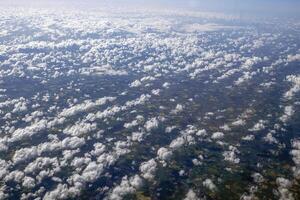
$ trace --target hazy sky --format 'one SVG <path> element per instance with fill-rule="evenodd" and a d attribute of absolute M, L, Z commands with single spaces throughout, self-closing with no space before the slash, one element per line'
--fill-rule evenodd
<path fill-rule="evenodd" d="M 230 12 L 236 13 L 237 12 L 242 12 L 263 15 L 283 16 L 286 15 L 293 16 L 300 15 L 300 0 L 0 0 L 0 6 L 6 6 L 8 5 L 13 6 L 39 6 L 44 5 L 55 7 L 75 7 L 79 5 L 79 8 L 86 8 L 91 7 L 96 9 L 97 7 L 101 8 L 105 4 L 114 7 L 141 7 L 150 8 L 175 9 L 190 9 L 198 11 L 207 11 Z"/>

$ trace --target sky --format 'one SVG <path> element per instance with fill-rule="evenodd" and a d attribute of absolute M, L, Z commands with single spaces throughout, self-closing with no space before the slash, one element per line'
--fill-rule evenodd
<path fill-rule="evenodd" d="M 108 5 L 109 7 L 122 8 L 127 7 L 150 8 L 173 9 L 177 9 L 199 11 L 208 11 L 232 13 L 234 14 L 239 13 L 244 13 L 256 15 L 264 15 L 277 16 L 279 17 L 284 16 L 288 16 L 293 17 L 300 16 L 300 0 L 86 0 L 82 1 L 78 0 L 8 0 L 0 0 L 0 6 L 40 6 L 65 7 L 69 8 L 72 7 L 76 7 L 82 9 L 92 8 L 94 9 L 103 7 L 103 5 Z"/>

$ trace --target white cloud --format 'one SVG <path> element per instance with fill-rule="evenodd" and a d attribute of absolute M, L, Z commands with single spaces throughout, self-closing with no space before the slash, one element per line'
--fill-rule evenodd
<path fill-rule="evenodd" d="M 289 191 L 289 189 L 291 186 L 291 182 L 288 180 L 284 178 L 280 177 L 279 176 L 276 180 L 277 186 L 278 184 L 278 189 L 280 196 L 279 200 L 294 200 L 293 194 Z"/>
<path fill-rule="evenodd" d="M 147 121 L 146 122 L 144 126 L 147 131 L 150 131 L 157 128 L 159 125 L 159 120 L 158 122 L 157 118 L 153 117 L 155 118 L 152 118 Z"/>
<path fill-rule="evenodd" d="M 288 55 L 287 60 L 289 62 L 291 62 L 300 61 L 300 54 L 295 54 L 297 55 Z"/>
<path fill-rule="evenodd" d="M 162 159 L 160 160 L 164 160 L 166 161 L 170 159 L 172 155 L 172 151 L 171 151 L 164 147 L 161 147 L 157 152 L 158 158 Z"/>
<path fill-rule="evenodd" d="M 249 141 L 253 141 L 255 138 L 255 136 L 253 135 L 247 135 L 243 137 L 242 136 L 242 140 Z"/>
<path fill-rule="evenodd" d="M 139 87 L 143 84 L 138 80 L 136 80 L 130 84 L 130 87 Z"/>
<path fill-rule="evenodd" d="M 184 199 L 185 200 L 200 200 L 197 196 L 195 192 L 191 189 L 190 188 Z"/>
<path fill-rule="evenodd" d="M 87 100 L 80 104 L 78 104 L 69 108 L 63 109 L 63 111 L 58 114 L 58 117 L 70 117 L 82 112 L 87 112 L 87 111 L 99 106 L 103 105 L 109 102 L 112 102 L 117 99 L 114 97 L 102 97 L 104 98 L 97 99 L 97 100 L 93 102 L 89 100 Z"/>
<path fill-rule="evenodd" d="M 224 137 L 224 133 L 220 132 L 216 132 L 212 134 L 211 138 L 216 140 L 221 139 Z"/>
<path fill-rule="evenodd" d="M 95 123 L 90 123 L 81 122 L 77 123 L 64 129 L 63 132 L 64 133 L 68 135 L 75 136 L 83 136 L 91 132 L 96 130 L 97 128 L 97 124 Z"/>
<path fill-rule="evenodd" d="M 184 106 L 180 104 L 177 104 L 175 109 L 174 109 L 170 112 L 173 114 L 177 114 L 183 111 L 184 110 Z"/>
<path fill-rule="evenodd" d="M 295 113 L 294 108 L 293 106 L 285 106 L 284 109 L 284 114 L 279 118 L 282 122 L 286 123 L 293 115 Z"/>
<path fill-rule="evenodd" d="M 142 179 L 137 175 L 135 175 L 135 176 L 128 179 L 128 177 L 127 176 L 123 177 L 121 183 L 112 190 L 106 199 L 111 200 L 122 200 L 127 195 L 135 192 L 136 190 L 137 189 L 141 187 L 143 183 Z"/>
<path fill-rule="evenodd" d="M 237 155 L 239 152 L 237 148 L 233 146 L 229 146 L 229 150 L 224 152 L 223 154 L 224 158 L 224 160 L 231 162 L 235 164 L 237 164 L 241 161 L 240 160 L 237 156 Z"/>
<path fill-rule="evenodd" d="M 141 172 L 143 177 L 148 180 L 152 180 L 154 179 L 157 167 L 157 164 L 155 160 L 153 159 L 149 159 L 151 160 L 142 163 L 140 167 L 140 172 Z"/>
<path fill-rule="evenodd" d="M 290 153 L 292 156 L 292 158 L 295 164 L 295 167 L 293 167 L 294 176 L 297 178 L 300 178 L 300 141 L 299 139 L 295 139 L 292 142 L 292 146 L 293 148 L 290 152 Z"/>
<path fill-rule="evenodd" d="M 292 99 L 296 93 L 298 93 L 300 90 L 300 76 L 292 75 L 287 76 L 287 81 L 293 83 L 293 87 L 284 94 L 284 97 L 288 99 Z"/>
<path fill-rule="evenodd" d="M 30 189 L 35 187 L 35 180 L 33 178 L 26 176 L 25 176 L 23 180 L 22 186 L 26 188 Z"/>
<path fill-rule="evenodd" d="M 203 186 L 207 188 L 212 191 L 215 191 L 217 188 L 211 179 L 205 179 L 203 182 Z"/>
<path fill-rule="evenodd" d="M 248 129 L 249 131 L 254 132 L 255 132 L 265 129 L 266 126 L 264 125 L 268 122 L 264 120 L 260 120 L 255 124 L 254 125 L 252 128 Z"/>

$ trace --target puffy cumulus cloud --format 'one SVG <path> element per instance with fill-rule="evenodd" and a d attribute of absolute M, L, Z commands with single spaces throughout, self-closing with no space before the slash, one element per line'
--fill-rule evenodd
<path fill-rule="evenodd" d="M 227 71 L 220 76 L 216 78 L 218 79 L 213 81 L 215 82 L 213 83 L 219 83 L 217 82 L 230 77 L 236 73 L 240 71 L 240 69 L 231 69 Z"/>
<path fill-rule="evenodd" d="M 220 132 L 216 132 L 212 134 L 211 138 L 215 140 L 218 140 L 223 138 L 224 137 L 224 133 Z"/>
<path fill-rule="evenodd" d="M 80 122 L 64 129 L 63 132 L 64 133 L 68 135 L 77 136 L 83 136 L 91 132 L 96 130 L 97 129 L 97 125 L 96 123 L 92 123 Z"/>
<path fill-rule="evenodd" d="M 259 173 L 254 173 L 251 175 L 255 183 L 262 183 L 264 181 L 264 177 Z"/>
<path fill-rule="evenodd" d="M 180 104 L 177 104 L 175 109 L 174 109 L 170 112 L 173 114 L 177 114 L 183 111 L 184 110 L 184 106 Z"/>
<path fill-rule="evenodd" d="M 17 183 L 21 183 L 25 175 L 23 174 L 25 173 L 19 170 L 14 170 L 7 174 L 3 180 L 6 182 L 11 181 L 13 181 Z"/>
<path fill-rule="evenodd" d="M 289 189 L 292 185 L 291 181 L 290 181 L 287 179 L 280 177 L 279 176 L 276 180 L 277 186 L 278 186 L 279 198 L 281 200 L 294 200 L 293 194 L 289 191 Z"/>
<path fill-rule="evenodd" d="M 22 185 L 24 188 L 30 189 L 35 187 L 35 179 L 34 179 L 31 177 L 25 176 L 23 180 Z"/>
<path fill-rule="evenodd" d="M 138 98 L 136 99 L 131 101 L 127 101 L 125 105 L 127 108 L 128 109 L 134 106 L 146 104 L 145 103 L 150 100 L 151 96 L 152 95 L 147 94 L 143 94 Z"/>
<path fill-rule="evenodd" d="M 287 81 L 292 83 L 293 85 L 293 87 L 284 94 L 284 97 L 288 99 L 292 99 L 296 93 L 298 93 L 300 90 L 300 75 L 296 76 L 297 75 L 290 75 L 286 77 L 286 79 Z"/>
<path fill-rule="evenodd" d="M 164 147 L 161 147 L 157 152 L 158 158 L 162 159 L 160 160 L 164 160 L 166 161 L 170 159 L 172 155 L 172 151 L 171 151 Z"/>
<path fill-rule="evenodd" d="M 12 160 L 15 164 L 25 161 L 32 159 L 38 156 L 38 151 L 36 147 L 31 147 L 33 148 L 23 148 L 16 151 L 12 159 Z"/>
<path fill-rule="evenodd" d="M 25 98 L 22 97 L 18 103 L 14 104 L 14 110 L 13 108 L 12 113 L 24 112 L 27 111 L 28 107 L 27 109 L 27 101 L 26 103 Z"/>
<path fill-rule="evenodd" d="M 87 100 L 80 104 L 75 105 L 69 108 L 66 108 L 62 110 L 63 111 L 58 114 L 58 117 L 69 117 L 73 116 L 82 112 L 86 112 L 94 108 L 105 104 L 112 101 L 116 100 L 116 97 L 105 97 L 98 99 L 95 101 Z"/>
<path fill-rule="evenodd" d="M 6 199 L 10 196 L 7 194 L 3 191 L 5 189 L 1 188 L 0 191 L 0 199 Z"/>
<path fill-rule="evenodd" d="M 202 130 L 198 130 L 196 133 L 197 136 L 203 137 L 207 136 L 207 131 L 204 129 L 200 129 Z"/>
<path fill-rule="evenodd" d="M 293 62 L 300 61 L 300 54 L 295 54 L 297 55 L 288 55 L 287 58 L 287 62 Z"/>
<path fill-rule="evenodd" d="M 217 187 L 216 186 L 211 179 L 205 179 L 203 182 L 203 186 L 207 188 L 212 191 L 218 190 L 217 189 Z"/>
<path fill-rule="evenodd" d="M 124 124 L 124 127 L 127 128 L 132 128 L 139 125 L 140 124 L 144 121 L 144 117 L 141 115 L 136 116 L 136 119 L 131 122 L 127 123 Z"/>
<path fill-rule="evenodd" d="M 295 167 L 293 167 L 294 176 L 298 179 L 300 178 L 300 139 L 295 139 L 292 141 L 292 145 L 293 149 L 290 152 L 290 153 L 292 156 L 294 163 L 295 163 Z"/>
<path fill-rule="evenodd" d="M 242 139 L 242 140 L 247 141 L 252 141 L 256 138 L 255 137 L 254 135 L 245 135 L 247 136 L 243 136 Z"/>
<path fill-rule="evenodd" d="M 155 89 L 151 90 L 151 93 L 154 95 L 159 96 L 159 95 L 161 91 L 160 89 Z"/>
<path fill-rule="evenodd" d="M 223 124 L 225 125 L 218 127 L 221 129 L 225 131 L 230 131 L 231 129 L 229 125 L 227 124 Z"/>
<path fill-rule="evenodd" d="M 169 88 L 171 84 L 169 82 L 165 82 L 162 86 L 165 88 Z"/>
<path fill-rule="evenodd" d="M 109 159 L 109 155 L 102 154 L 97 160 L 97 162 L 89 160 L 90 159 L 78 159 L 77 166 L 81 162 L 86 167 L 79 167 L 79 169 L 83 168 L 82 172 L 80 173 L 75 173 L 67 179 L 69 186 L 63 187 L 64 189 L 65 194 L 64 196 L 59 198 L 63 199 L 67 199 L 67 198 L 79 196 L 84 188 L 85 188 L 87 184 L 90 184 L 94 182 L 99 179 L 99 178 L 104 171 L 105 167 L 106 167 L 113 163 L 108 163 L 110 158 Z M 56 195 L 56 191 L 60 189 L 61 189 L 60 183 L 55 190 L 49 193 L 52 193 Z"/>
<path fill-rule="evenodd" d="M 131 140 L 133 141 L 137 141 L 140 142 L 144 140 L 144 138 L 147 133 L 144 131 L 140 131 L 142 132 L 133 132 L 131 136 Z"/>
<path fill-rule="evenodd" d="M 62 144 L 62 148 L 67 149 L 75 149 L 80 147 L 84 145 L 85 144 L 85 140 L 84 138 L 74 137 L 68 137 L 64 139 L 63 139 L 61 143 Z"/>
<path fill-rule="evenodd" d="M 76 171 L 81 171 L 83 168 L 84 167 L 91 162 L 91 158 L 81 157 L 75 157 L 71 162 L 71 164 L 70 165 L 76 168 Z"/>
<path fill-rule="evenodd" d="M 10 163 L 4 160 L 0 159 L 0 179 L 2 179 L 8 174 L 9 170 Z"/>
<path fill-rule="evenodd" d="M 90 113 L 85 117 L 84 121 L 88 121 L 92 122 L 97 120 L 98 119 L 102 119 L 109 118 L 114 116 L 118 113 L 125 111 L 133 107 L 138 105 L 142 105 L 149 101 L 151 97 L 151 95 L 147 94 L 142 94 L 142 95 L 134 100 L 127 101 L 124 106 L 117 106 L 115 105 L 106 109 L 103 111 L 99 111 L 96 113 Z"/>
<path fill-rule="evenodd" d="M 38 175 L 37 178 L 40 183 L 44 178 L 49 177 L 51 177 L 56 173 L 60 172 L 60 164 L 57 158 L 40 157 L 35 160 L 27 165 L 24 169 L 24 172 L 28 175 Z"/>
<path fill-rule="evenodd" d="M 70 197 L 71 197 L 70 192 L 68 188 L 67 184 L 58 184 L 54 190 L 47 192 L 46 193 L 43 198 L 44 200 L 61 199 L 66 199 Z"/>
<path fill-rule="evenodd" d="M 182 137 L 179 137 L 175 139 L 171 142 L 170 147 L 170 148 L 175 149 L 177 149 L 181 147 L 185 144 L 186 140 Z"/>
<path fill-rule="evenodd" d="M 8 99 L 0 103 L 0 107 L 1 109 L 9 107 L 17 103 L 19 103 L 20 99 Z"/>
<path fill-rule="evenodd" d="M 195 135 L 197 135 L 197 131 L 198 131 L 196 127 L 192 125 L 188 125 L 186 129 L 180 132 L 180 134 L 177 138 L 173 139 L 169 145 L 169 146 L 173 151 L 178 149 L 185 145 L 190 145 L 195 144 Z"/>
<path fill-rule="evenodd" d="M 283 115 L 279 118 L 280 120 L 281 121 L 285 123 L 293 116 L 295 112 L 294 107 L 295 106 L 288 105 L 290 106 L 286 106 L 284 107 L 284 111 Z"/>
<path fill-rule="evenodd" d="M 265 141 L 270 144 L 278 144 L 278 140 L 275 138 L 271 132 L 270 132 L 262 139 Z"/>
<path fill-rule="evenodd" d="M 251 58 L 247 58 L 242 67 L 248 69 L 252 67 L 262 61 L 262 58 L 258 57 L 255 57 L 255 56 Z"/>
<path fill-rule="evenodd" d="M 137 80 L 136 80 L 130 84 L 130 87 L 138 87 L 142 85 L 141 81 Z"/>
<path fill-rule="evenodd" d="M 257 72 L 249 72 L 247 71 L 242 73 L 244 74 L 240 77 L 239 77 L 237 81 L 235 81 L 235 85 L 240 85 L 246 81 L 247 81 L 251 79 L 257 74 L 259 73 Z"/>
<path fill-rule="evenodd" d="M 171 133 L 174 129 L 178 128 L 175 126 L 170 126 L 166 127 L 165 132 L 167 133 Z"/>
<path fill-rule="evenodd" d="M 192 158 L 192 163 L 196 166 L 202 165 L 202 162 L 195 158 L 193 160 Z"/>
<path fill-rule="evenodd" d="M 254 194 L 258 191 L 258 187 L 256 186 L 250 186 L 249 188 L 249 192 L 250 194 L 245 193 L 239 198 L 242 200 L 248 200 L 257 199 L 256 195 Z"/>
<path fill-rule="evenodd" d="M 29 138 L 43 130 L 47 129 L 48 121 L 44 119 L 41 120 L 31 125 L 24 128 L 20 128 L 15 130 L 12 135 L 9 141 L 11 142 L 15 142 L 20 141 L 26 138 Z"/>
<path fill-rule="evenodd" d="M 127 195 L 133 193 L 143 185 L 143 180 L 138 176 L 140 175 L 136 175 L 128 179 L 128 177 L 127 176 L 123 177 L 121 183 L 112 190 L 106 199 L 109 200 L 122 200 Z"/>
<path fill-rule="evenodd" d="M 246 123 L 246 121 L 242 119 L 239 119 L 233 122 L 232 123 L 233 126 L 244 126 Z"/>
<path fill-rule="evenodd" d="M 93 182 L 100 176 L 103 171 L 103 166 L 102 164 L 98 164 L 95 162 L 90 162 L 83 171 L 81 175 L 84 180 L 88 182 Z"/>
<path fill-rule="evenodd" d="M 237 148 L 233 146 L 229 146 L 229 150 L 224 152 L 223 154 L 224 158 L 224 160 L 231 162 L 235 164 L 237 164 L 241 161 L 240 160 L 237 156 L 237 155 L 239 152 Z"/>
<path fill-rule="evenodd" d="M 147 131 L 150 131 L 154 129 L 158 128 L 159 124 L 159 123 L 158 119 L 154 117 L 155 118 L 152 118 L 147 121 L 146 122 L 144 126 Z"/>
<path fill-rule="evenodd" d="M 65 149 L 76 149 L 84 145 L 85 144 L 85 140 L 84 138 L 72 137 L 67 137 L 61 141 L 57 141 L 42 143 L 37 146 L 28 147 L 26 148 L 22 148 L 16 151 L 15 152 L 11 160 L 15 163 L 13 164 L 18 164 L 24 162 L 26 162 L 39 156 L 44 153 L 50 153 L 55 151 L 59 151 Z"/>
<path fill-rule="evenodd" d="M 128 72 L 124 70 L 117 70 L 112 68 L 111 66 L 107 65 L 105 66 L 93 66 L 86 68 L 82 68 L 79 70 L 82 75 L 89 75 L 87 76 L 95 75 L 99 76 L 103 75 L 118 76 L 128 75 Z"/>
<path fill-rule="evenodd" d="M 97 157 L 98 156 L 100 156 L 104 151 L 105 153 L 106 147 L 104 144 L 100 143 L 96 143 L 92 145 L 94 146 L 94 150 L 91 151 L 91 154 Z"/>
<path fill-rule="evenodd" d="M 35 111 L 29 114 L 26 114 L 24 118 L 22 120 L 26 122 L 31 122 L 38 119 L 38 118 L 43 116 L 45 114 L 41 111 Z"/>
<path fill-rule="evenodd" d="M 142 177 L 143 177 L 148 180 L 152 180 L 154 179 L 157 167 L 157 161 L 156 163 L 155 159 L 151 159 L 147 161 L 142 163 L 140 167 L 140 171 L 142 175 Z"/>
<path fill-rule="evenodd" d="M 129 153 L 131 150 L 128 148 L 131 147 L 131 142 L 129 141 L 118 141 L 114 143 L 115 145 L 114 149 L 116 154 L 119 156 Z"/>
<path fill-rule="evenodd" d="M 191 189 L 190 188 L 184 199 L 185 200 L 200 200 L 200 198 L 198 198 L 196 193 Z"/>
<path fill-rule="evenodd" d="M 252 128 L 248 129 L 249 131 L 254 132 L 260 131 L 264 129 L 265 129 L 267 121 L 264 120 L 260 120 L 255 124 L 254 125 Z"/>

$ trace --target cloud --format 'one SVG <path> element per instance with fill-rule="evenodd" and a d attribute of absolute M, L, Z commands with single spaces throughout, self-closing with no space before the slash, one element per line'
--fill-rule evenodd
<path fill-rule="evenodd" d="M 292 146 L 293 148 L 290 152 L 290 153 L 292 156 L 292 158 L 295 164 L 295 167 L 293 167 L 293 170 L 295 178 L 299 178 L 300 176 L 300 141 L 299 139 L 294 139 L 292 142 Z"/>
<path fill-rule="evenodd" d="M 229 146 L 229 150 L 224 152 L 223 154 L 224 158 L 224 160 L 231 162 L 235 164 L 237 164 L 241 161 L 240 160 L 237 156 L 237 155 L 239 152 L 237 148 L 233 146 Z"/>
<path fill-rule="evenodd" d="M 130 87 L 139 87 L 143 84 L 138 80 L 136 80 L 130 84 Z"/>
<path fill-rule="evenodd" d="M 148 180 L 152 180 L 154 179 L 157 167 L 157 164 L 155 160 L 153 159 L 149 159 L 151 160 L 142 163 L 140 167 L 140 172 L 141 172 L 143 177 Z"/>
<path fill-rule="evenodd" d="M 164 160 L 166 161 L 170 159 L 172 155 L 172 151 L 170 151 L 166 148 L 165 147 L 161 147 L 157 152 L 158 158 L 162 159 L 160 160 Z"/>
<path fill-rule="evenodd" d="M 153 130 L 154 129 L 158 128 L 159 124 L 159 120 L 158 122 L 157 118 L 152 118 L 147 121 L 146 122 L 144 126 L 145 128 L 148 132 Z"/>
<path fill-rule="evenodd" d="M 184 110 L 184 106 L 180 104 L 177 104 L 175 109 L 174 109 L 170 112 L 173 114 L 177 114 L 183 111 Z"/>
<path fill-rule="evenodd" d="M 293 106 L 285 106 L 284 109 L 284 114 L 280 117 L 280 121 L 284 122 L 285 123 L 294 115 L 295 111 Z"/>
<path fill-rule="evenodd" d="M 280 177 L 279 176 L 276 180 L 277 186 L 278 184 L 278 189 L 280 196 L 280 200 L 292 200 L 294 199 L 293 195 L 289 190 L 289 189 L 291 186 L 292 185 L 290 181 L 284 178 Z"/>
<path fill-rule="evenodd" d="M 212 191 L 215 191 L 217 188 L 211 179 L 205 179 L 203 182 L 203 186 L 207 188 Z"/>
<path fill-rule="evenodd" d="M 289 62 L 291 62 L 300 61 L 300 54 L 295 54 L 297 55 L 288 55 L 287 60 Z"/>
<path fill-rule="evenodd" d="M 191 189 L 190 188 L 184 199 L 185 200 L 200 200 L 197 196 L 195 192 Z"/>
<path fill-rule="evenodd" d="M 216 132 L 212 134 L 211 138 L 216 140 L 221 139 L 224 137 L 224 133 L 220 132 Z"/>
<path fill-rule="evenodd" d="M 254 125 L 252 128 L 248 129 L 249 131 L 254 132 L 260 131 L 264 129 L 265 129 L 266 126 L 264 125 L 268 122 L 264 120 L 260 120 L 255 124 Z"/>
<path fill-rule="evenodd" d="M 87 100 L 80 104 L 78 104 L 69 108 L 63 109 L 63 111 L 58 114 L 58 117 L 69 117 L 73 116 L 82 112 L 86 112 L 94 108 L 105 104 L 109 102 L 112 102 L 117 99 L 114 97 L 102 97 L 104 98 L 97 99 L 97 100 L 93 102 L 89 100 Z"/>
<path fill-rule="evenodd" d="M 123 177 L 121 183 L 112 190 L 109 195 L 106 199 L 111 200 L 122 200 L 127 195 L 133 193 L 139 188 L 143 185 L 143 182 L 139 175 L 135 175 L 135 176 L 128 179 L 128 177 L 127 176 Z"/>
<path fill-rule="evenodd" d="M 298 93 L 300 90 L 300 76 L 292 75 L 288 75 L 290 76 L 286 76 L 288 77 L 286 78 L 289 83 L 290 81 L 293 85 L 293 87 L 284 94 L 284 97 L 288 99 L 292 99 L 296 93 Z"/>
<path fill-rule="evenodd" d="M 68 135 L 75 136 L 83 136 L 91 132 L 96 130 L 97 128 L 97 124 L 95 123 L 87 123 L 82 122 L 75 124 L 71 126 L 67 127 L 63 130 L 63 134 L 64 133 Z"/>

